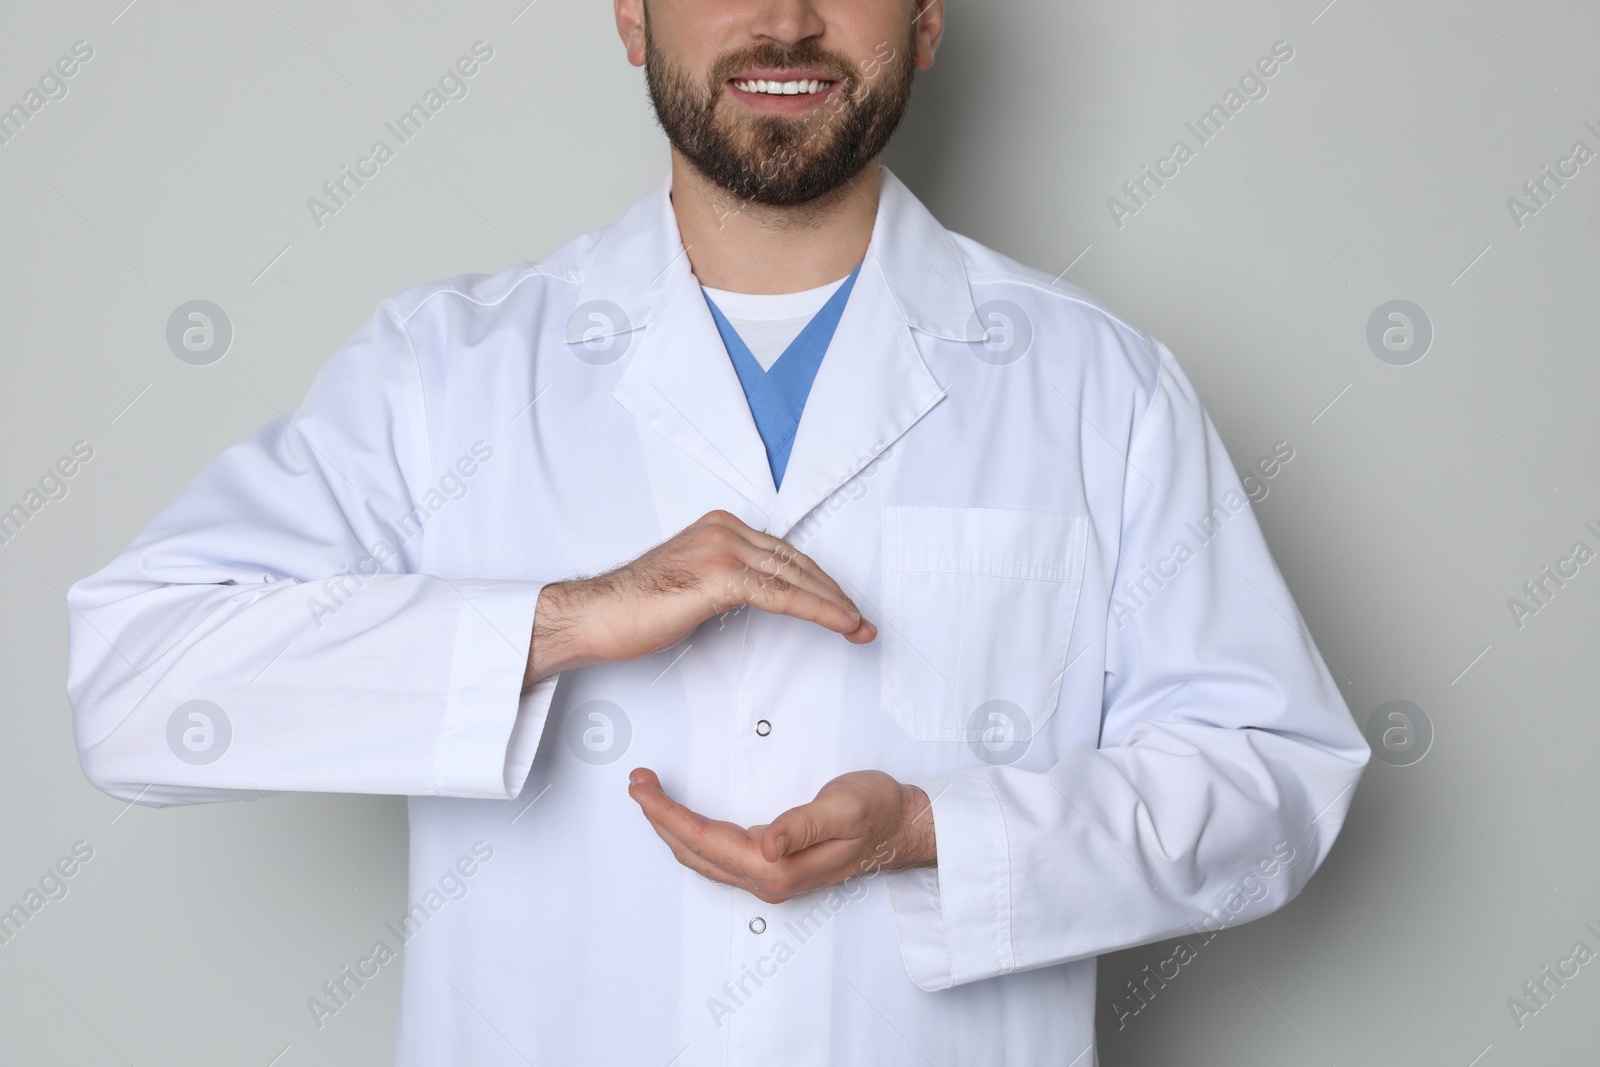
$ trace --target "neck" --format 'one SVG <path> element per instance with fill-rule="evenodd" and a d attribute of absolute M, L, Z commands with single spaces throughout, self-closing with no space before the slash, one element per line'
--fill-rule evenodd
<path fill-rule="evenodd" d="M 849 275 L 865 257 L 877 214 L 881 168 L 874 158 L 861 173 L 832 193 L 804 205 L 772 206 L 743 201 L 706 179 L 674 149 L 672 153 L 672 206 L 692 269 L 702 286 L 750 294 L 774 294 L 796 292 L 828 284 Z"/>

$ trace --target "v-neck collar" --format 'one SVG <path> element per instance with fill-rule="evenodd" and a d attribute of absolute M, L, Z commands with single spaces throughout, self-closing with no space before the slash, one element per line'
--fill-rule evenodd
<path fill-rule="evenodd" d="M 667 448 L 673 449 L 747 499 L 765 517 L 751 522 L 777 537 L 786 536 L 805 516 L 885 451 L 942 399 L 946 388 L 927 367 L 914 334 L 976 344 L 988 333 L 976 314 L 963 255 L 957 241 L 887 168 L 882 168 L 879 208 L 868 250 L 836 337 L 836 358 L 824 361 L 806 403 L 814 416 L 797 431 L 781 491 L 774 485 L 762 442 L 700 287 L 690 268 L 670 199 L 670 173 L 611 227 L 596 235 L 595 247 L 577 275 L 579 310 L 603 308 L 605 315 L 574 314 L 567 330 L 569 344 L 627 333 L 626 363 L 611 395 Z"/>
<path fill-rule="evenodd" d="M 780 489 L 791 449 L 811 388 L 832 340 L 860 270 L 859 264 L 771 365 L 764 369 L 708 292 L 704 296 L 743 389 L 766 452 L 775 487 Z"/>

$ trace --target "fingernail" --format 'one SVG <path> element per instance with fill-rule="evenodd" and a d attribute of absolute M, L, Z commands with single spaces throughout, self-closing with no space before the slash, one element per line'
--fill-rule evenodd
<path fill-rule="evenodd" d="M 789 845 L 789 840 L 786 835 L 780 835 L 777 840 L 779 856 L 781 858 L 787 854 Z"/>

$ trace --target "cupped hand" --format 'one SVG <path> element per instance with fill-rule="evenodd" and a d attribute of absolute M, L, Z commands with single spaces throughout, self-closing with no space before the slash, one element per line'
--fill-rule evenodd
<path fill-rule="evenodd" d="M 931 805 L 925 792 L 876 770 L 847 773 L 825 784 L 814 800 L 782 813 L 770 823 L 747 827 L 707 818 L 669 798 L 654 771 L 639 767 L 630 774 L 629 793 L 680 863 L 710 879 L 748 891 L 765 902 L 774 903 L 879 871 L 935 866 L 937 857 Z"/>
<path fill-rule="evenodd" d="M 749 604 L 762 610 L 807 620 L 837 632 L 853 643 L 864 644 L 876 638 L 876 626 L 865 620 L 841 587 L 810 558 L 785 541 L 754 529 L 727 511 L 713 511 L 636 559 L 600 576 L 545 585 L 539 597 L 524 684 L 528 685 L 562 670 L 598 662 L 633 660 L 677 645 L 710 617 Z"/>

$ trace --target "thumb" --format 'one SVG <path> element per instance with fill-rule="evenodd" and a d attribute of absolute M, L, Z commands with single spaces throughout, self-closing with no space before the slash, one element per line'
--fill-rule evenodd
<path fill-rule="evenodd" d="M 762 837 L 761 846 L 763 857 L 769 862 L 774 862 L 836 836 L 827 810 L 821 802 L 814 801 L 784 812 L 768 826 Z"/>

